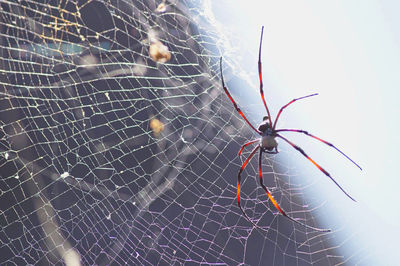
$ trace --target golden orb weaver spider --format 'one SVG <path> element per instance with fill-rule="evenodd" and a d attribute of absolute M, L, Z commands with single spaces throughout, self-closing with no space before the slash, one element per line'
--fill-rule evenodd
<path fill-rule="evenodd" d="M 274 122 L 273 122 L 264 97 L 262 75 L 261 52 L 263 33 L 264 26 L 262 28 L 259 49 L 258 70 L 260 86 L 260 94 L 267 113 L 260 125 L 256 128 L 252 125 L 238 106 L 225 85 L 222 70 L 222 56 L 220 59 L 220 69 L 222 86 L 226 94 L 233 104 L 235 109 L 251 128 L 261 137 L 244 144 L 239 151 L 238 156 L 240 156 L 245 147 L 255 143 L 259 143 L 253 150 L 244 162 L 241 167 L 238 174 L 237 195 L 237 200 L 238 206 L 243 214 L 250 223 L 257 228 L 264 230 L 254 223 L 244 211 L 240 202 L 241 180 L 241 175 L 246 166 L 257 151 L 259 149 L 258 171 L 260 183 L 261 186 L 266 193 L 269 199 L 278 211 L 284 216 L 292 221 L 305 227 L 317 231 L 327 232 L 332 231 L 329 229 L 322 229 L 310 226 L 300 222 L 289 216 L 286 213 L 279 205 L 267 188 L 263 183 L 262 169 L 262 165 L 261 161 L 263 153 L 272 154 L 278 153 L 278 144 L 275 138 L 279 138 L 283 140 L 299 152 L 335 183 L 344 194 L 352 200 L 355 201 L 335 180 L 329 173 L 304 152 L 304 150 L 280 134 L 280 132 L 295 132 L 304 134 L 317 140 L 335 149 L 349 160 L 361 170 L 362 168 L 334 145 L 326 141 L 303 130 L 295 129 L 276 129 L 277 122 L 283 110 L 293 103 L 299 100 L 318 95 L 317 93 L 312 94 L 294 99 L 285 105 L 281 107 L 276 117 Z"/>

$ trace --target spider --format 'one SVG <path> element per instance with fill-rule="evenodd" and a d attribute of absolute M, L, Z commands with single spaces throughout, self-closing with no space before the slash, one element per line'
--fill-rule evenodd
<path fill-rule="evenodd" d="M 329 173 L 310 157 L 305 152 L 302 148 L 298 146 L 285 137 L 280 134 L 282 132 L 294 132 L 304 134 L 321 142 L 335 149 L 361 170 L 362 168 L 334 145 L 316 136 L 311 134 L 304 130 L 294 129 L 276 129 L 277 122 L 283 110 L 296 101 L 318 95 L 318 93 L 316 93 L 294 99 L 285 105 L 281 107 L 274 121 L 273 122 L 264 97 L 262 75 L 261 52 L 263 33 L 264 27 L 262 27 L 259 49 L 258 70 L 260 86 L 260 94 L 267 113 L 260 124 L 257 129 L 251 124 L 232 97 L 225 85 L 222 70 L 222 56 L 220 59 L 220 67 L 222 86 L 226 94 L 233 104 L 234 108 L 251 128 L 260 135 L 260 137 L 244 144 L 239 151 L 238 155 L 239 158 L 245 147 L 257 143 L 258 144 L 252 151 L 242 165 L 238 173 L 237 196 L 237 204 L 246 219 L 257 228 L 264 230 L 255 224 L 244 211 L 241 205 L 240 199 L 241 185 L 241 175 L 250 160 L 259 149 L 258 172 L 261 187 L 266 193 L 269 199 L 278 211 L 285 217 L 298 224 L 316 231 L 328 232 L 332 230 L 328 229 L 321 229 L 304 224 L 297 220 L 287 215 L 286 213 L 279 205 L 267 188 L 263 183 L 262 168 L 262 153 L 273 154 L 278 154 L 278 143 L 275 138 L 279 138 L 286 142 L 305 157 L 313 164 L 324 174 L 333 181 L 342 192 L 353 201 L 357 201 L 347 193 L 335 180 Z"/>

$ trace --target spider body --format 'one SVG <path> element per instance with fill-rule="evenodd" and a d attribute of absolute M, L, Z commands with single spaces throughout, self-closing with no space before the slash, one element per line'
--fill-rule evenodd
<path fill-rule="evenodd" d="M 261 133 L 261 137 L 260 144 L 261 151 L 270 154 L 274 154 L 278 153 L 277 147 L 278 143 L 276 139 L 277 136 L 276 133 L 269 123 L 268 121 L 268 117 L 264 117 L 264 118 L 263 122 L 259 125 L 258 129 Z M 276 149 L 275 150 L 275 151 L 272 150 Z"/>
<path fill-rule="evenodd" d="M 240 156 L 245 147 L 257 143 L 258 144 L 253 150 L 243 163 L 238 173 L 237 196 L 237 202 L 239 207 L 243 214 L 256 228 L 260 228 L 250 219 L 241 206 L 240 196 L 241 186 L 241 175 L 250 160 L 259 149 L 258 172 L 260 185 L 268 196 L 268 198 L 278 211 L 284 216 L 296 223 L 316 231 L 328 232 L 331 229 L 321 229 L 304 224 L 295 219 L 288 216 L 284 210 L 279 205 L 267 188 L 263 183 L 262 166 L 261 162 L 263 153 L 272 154 L 278 154 L 278 143 L 276 138 L 279 138 L 285 141 L 314 165 L 324 174 L 333 181 L 344 194 L 348 196 L 351 200 L 355 201 L 332 177 L 329 173 L 310 157 L 306 153 L 303 149 L 298 146 L 282 135 L 281 132 L 292 132 L 304 134 L 325 144 L 333 148 L 339 152 L 349 160 L 361 170 L 361 167 L 335 146 L 328 142 L 303 130 L 297 129 L 276 129 L 277 122 L 283 110 L 293 103 L 299 100 L 317 95 L 317 93 L 293 99 L 288 103 L 286 105 L 282 106 L 273 122 L 267 105 L 264 96 L 262 76 L 261 51 L 262 44 L 263 28 L 262 26 L 259 50 L 258 70 L 260 85 L 260 95 L 266 110 L 267 114 L 257 128 L 252 125 L 238 106 L 225 85 L 222 73 L 222 56 L 220 59 L 220 66 L 222 86 L 226 94 L 231 101 L 234 107 L 239 114 L 245 121 L 260 137 L 244 144 L 239 151 L 238 155 Z"/>

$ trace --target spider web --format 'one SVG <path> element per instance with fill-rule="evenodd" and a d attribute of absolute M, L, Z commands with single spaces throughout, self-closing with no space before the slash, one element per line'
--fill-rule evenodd
<path fill-rule="evenodd" d="M 209 2 L 205 1 L 42 1 L 2 1 L 1 6 L 0 139 L 1 263 L 32 264 L 66 263 L 70 265 L 107 264 L 259 264 L 291 265 L 336 264 L 345 261 L 332 242 L 335 234 L 315 232 L 292 223 L 277 212 L 257 184 L 257 159 L 249 164 L 243 176 L 242 204 L 246 212 L 265 232 L 260 232 L 244 219 L 236 203 L 236 178 L 243 159 L 236 157 L 240 146 L 255 137 L 235 111 L 221 88 L 218 60 L 223 54 L 225 78 L 236 99 L 240 99 L 240 89 L 235 90 L 235 84 L 244 83 L 243 79 L 234 78 L 228 67 L 239 68 L 227 55 L 236 51 L 227 49 L 225 37 L 212 18 Z M 282 207 L 292 216 L 311 226 L 317 226 L 322 204 L 321 200 L 305 196 L 313 185 L 286 160 L 290 151 L 281 148 L 281 154 L 273 156 L 265 155 L 263 165 L 265 183 Z M 156 41 L 163 43 L 171 53 L 171 59 L 164 63 L 155 62 L 149 55 L 149 46 Z M 251 109 L 258 107 L 254 104 L 244 108 L 253 122 Z M 156 8 L 163 3 L 167 6 L 165 11 Z"/>

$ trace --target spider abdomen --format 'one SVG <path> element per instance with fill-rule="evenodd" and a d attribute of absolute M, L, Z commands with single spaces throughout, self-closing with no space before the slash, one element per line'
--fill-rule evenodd
<path fill-rule="evenodd" d="M 263 135 L 261 141 L 261 148 L 268 150 L 271 150 L 277 147 L 278 144 L 275 138 L 275 136 L 267 135 Z"/>

